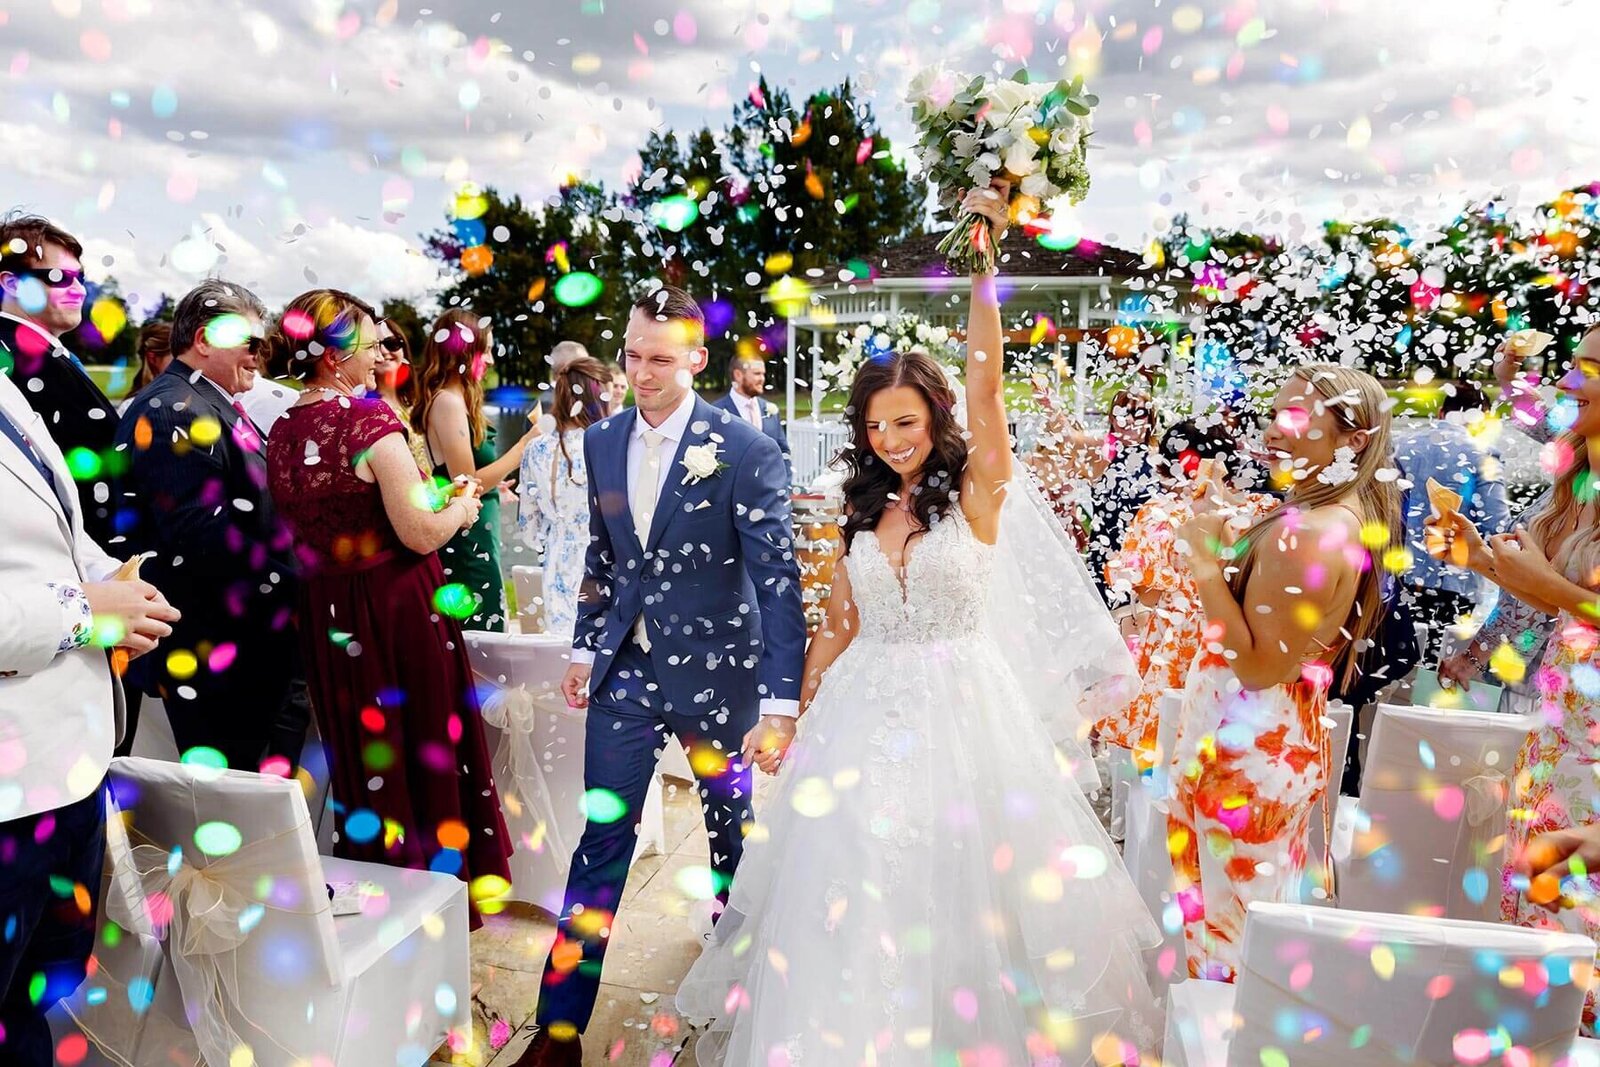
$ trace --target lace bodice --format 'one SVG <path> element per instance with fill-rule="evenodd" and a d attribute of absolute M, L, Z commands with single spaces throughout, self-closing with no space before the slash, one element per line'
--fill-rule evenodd
<path fill-rule="evenodd" d="M 901 581 L 874 534 L 857 538 L 846 560 L 860 623 L 860 640 L 902 643 L 925 643 L 969 637 L 985 630 L 995 547 L 979 542 L 958 507 L 923 536 L 912 541 Z"/>

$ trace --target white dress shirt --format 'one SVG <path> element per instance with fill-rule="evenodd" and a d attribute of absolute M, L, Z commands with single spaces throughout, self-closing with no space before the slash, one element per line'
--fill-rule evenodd
<path fill-rule="evenodd" d="M 731 393 L 744 419 L 758 429 L 762 427 L 764 413 L 762 401 L 759 396 L 746 396 L 737 389 L 732 389 Z"/>
<path fill-rule="evenodd" d="M 238 398 L 249 417 L 264 437 L 269 436 L 271 428 L 299 399 L 300 393 L 295 389 L 272 380 L 258 373 L 249 389 Z"/>

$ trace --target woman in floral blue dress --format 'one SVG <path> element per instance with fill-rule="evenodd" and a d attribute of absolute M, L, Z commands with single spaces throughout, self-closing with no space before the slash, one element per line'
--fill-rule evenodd
<path fill-rule="evenodd" d="M 522 455 L 519 484 L 520 503 L 518 521 L 520 534 L 530 547 L 543 553 L 543 587 L 545 632 L 569 635 L 575 627 L 578 595 L 583 575 L 585 555 L 590 538 L 587 478 L 583 447 L 584 429 L 608 415 L 611 392 L 610 374 L 599 360 L 583 356 L 566 363 L 555 373 L 553 414 L 556 432 L 533 439 Z"/>

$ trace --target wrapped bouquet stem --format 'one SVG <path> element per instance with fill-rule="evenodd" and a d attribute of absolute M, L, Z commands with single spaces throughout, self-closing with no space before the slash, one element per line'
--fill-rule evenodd
<path fill-rule="evenodd" d="M 1007 79 L 982 75 L 971 78 L 935 67 L 922 71 L 912 82 L 908 99 L 918 131 L 918 156 L 937 190 L 940 205 L 953 216 L 955 226 L 938 244 L 954 272 L 985 273 L 994 270 L 997 252 L 988 222 L 960 207 L 965 190 L 989 188 L 996 178 L 1010 183 L 1010 215 L 1017 224 L 1039 226 L 1056 211 L 1081 201 L 1090 186 L 1086 155 L 1091 130 L 1090 117 L 1099 100 L 1085 91 L 1081 80 L 1030 84 L 1024 70 Z"/>

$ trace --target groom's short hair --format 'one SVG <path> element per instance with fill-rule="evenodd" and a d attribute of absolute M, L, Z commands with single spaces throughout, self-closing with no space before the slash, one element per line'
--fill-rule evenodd
<path fill-rule="evenodd" d="M 685 290 L 669 284 L 664 284 L 637 298 L 631 307 L 663 322 L 675 321 L 690 324 L 689 339 L 692 347 L 702 347 L 705 342 L 705 318 L 704 313 L 697 301 Z"/>

